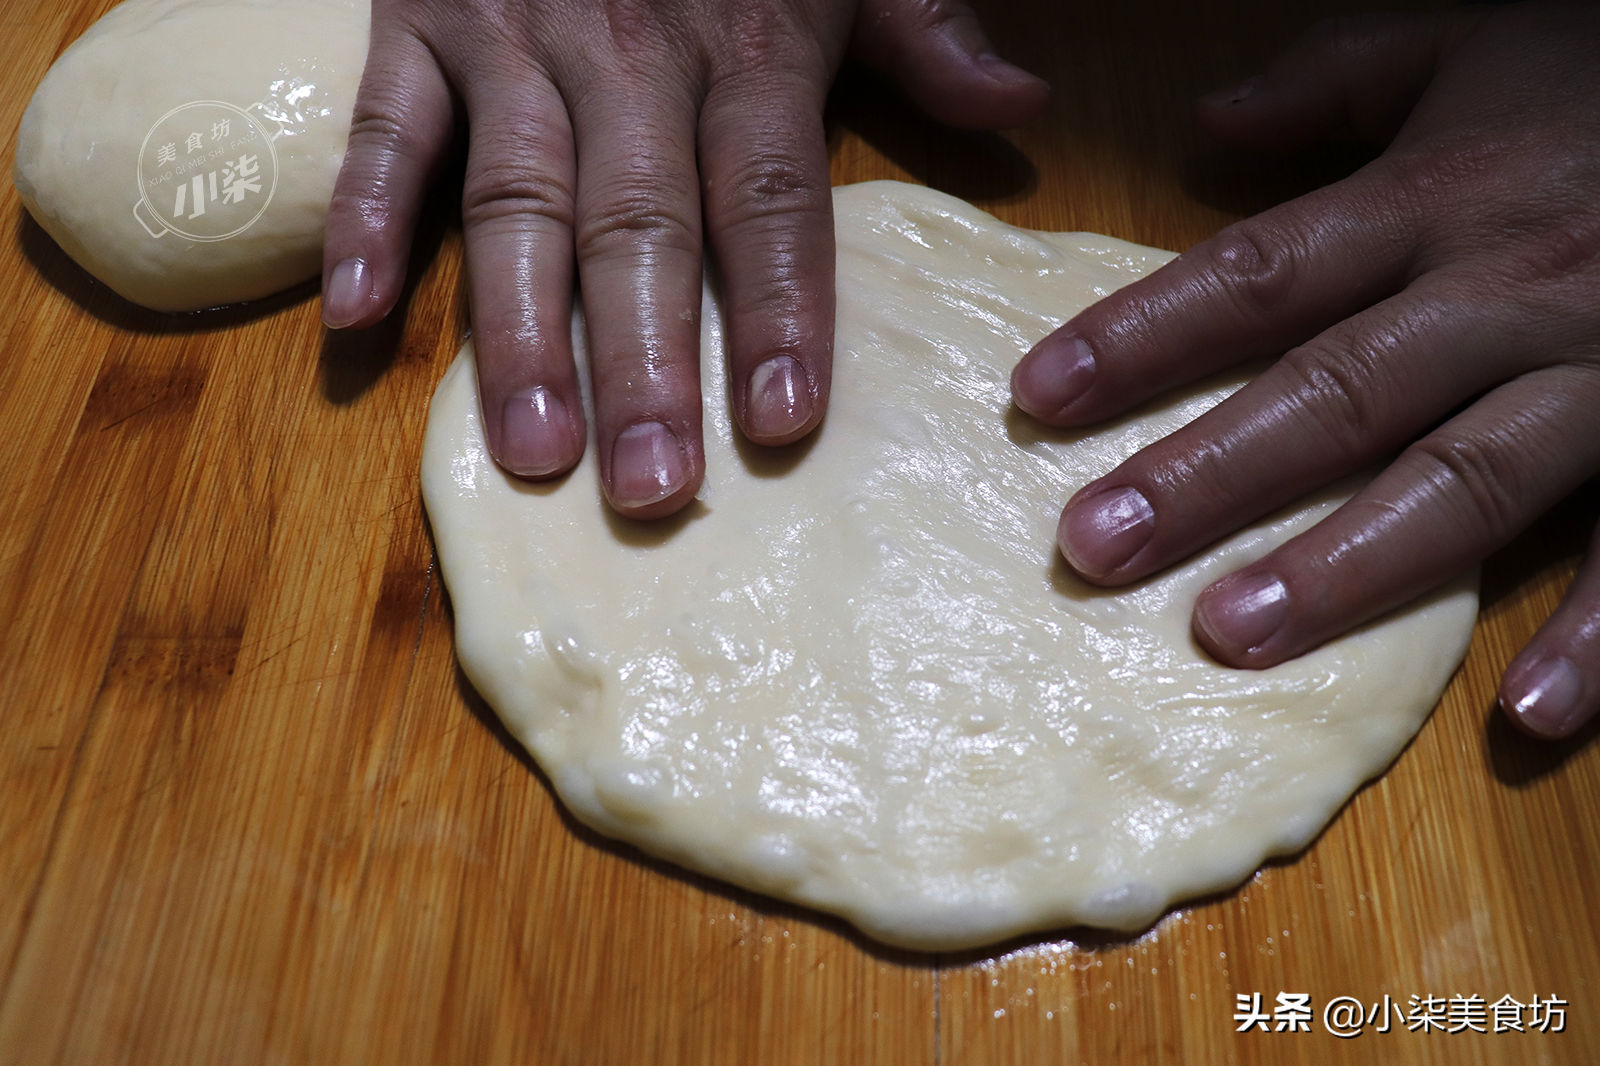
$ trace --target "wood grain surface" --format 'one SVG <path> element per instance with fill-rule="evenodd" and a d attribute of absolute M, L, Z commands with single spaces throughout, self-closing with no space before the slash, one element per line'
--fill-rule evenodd
<path fill-rule="evenodd" d="M 1523 741 L 1491 711 L 1497 675 L 1568 583 L 1598 506 L 1588 489 L 1486 565 L 1483 614 L 1467 661 L 1417 740 L 1303 854 L 1269 866 L 1237 890 L 1178 908 L 1137 938 L 1068 929 L 966 954 L 924 955 L 882 949 L 838 922 L 650 861 L 575 824 L 455 668 L 450 613 L 418 495 L 417 470 L 426 403 L 466 330 L 455 188 L 445 181 L 418 242 L 408 300 L 393 324 L 359 337 L 328 337 L 312 285 L 251 306 L 173 318 L 133 308 L 84 275 L 26 216 L 8 183 L 0 193 L 0 500 L 0 1064 L 609 1063 L 1590 1063 L 1600 1059 L 1600 756 L 1596 728 L 1558 746 Z M 871 78 L 847 71 L 829 109 L 834 181 L 889 177 L 934 184 L 1031 228 L 1096 230 L 1180 251 L 1235 219 L 1350 171 L 1362 158 L 1339 149 L 1283 165 L 1221 152 L 1191 129 L 1189 99 L 1244 75 L 1335 3 L 1015 0 L 988 15 L 1001 49 L 1054 82 L 1046 117 L 1007 136 L 957 134 L 931 125 Z M 1487 1035 L 1390 1030 L 1341 1041 L 1322 1030 L 1321 1007 L 1338 995 L 1374 1001 L 1504 994 L 1567 1000 L 1565 1031 Z M 0 121 L 8 173 L 18 117 L 52 59 L 108 5 L 104 0 L 8 0 L 0 9 Z M 1234 1033 L 1236 994 L 1309 993 L 1316 1016 L 1311 1033 Z"/>

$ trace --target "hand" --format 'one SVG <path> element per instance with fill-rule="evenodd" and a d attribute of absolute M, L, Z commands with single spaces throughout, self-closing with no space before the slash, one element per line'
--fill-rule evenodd
<path fill-rule="evenodd" d="M 1026 356 L 1012 375 L 1016 404 L 1049 424 L 1078 426 L 1107 418 L 1165 389 L 1247 358 L 1288 353 L 1228 401 L 1076 493 L 1063 510 L 1057 537 L 1067 561 L 1090 582 L 1118 586 L 1167 566 L 1321 484 L 1393 457 L 1373 482 L 1317 526 L 1203 591 L 1192 616 L 1196 639 L 1223 664 L 1260 669 L 1287 660 L 1414 597 L 1491 553 L 1600 468 L 1600 6 L 1533 4 L 1428 15 L 1350 19 L 1316 28 L 1259 78 L 1201 101 L 1198 118 L 1214 135 L 1238 145 L 1289 151 L 1341 130 L 1390 141 L 1385 154 L 1347 179 L 1233 226 L 1065 324 Z M 1594 551 L 1559 609 L 1506 671 L 1499 699 L 1513 719 L 1536 736 L 1568 736 L 1600 708 L 1600 551 Z"/>
<path fill-rule="evenodd" d="M 404 281 L 407 251 L 429 177 L 448 147 L 459 103 L 470 132 L 462 216 L 482 405 L 491 453 L 506 470 L 532 480 L 559 476 L 581 459 L 587 434 L 569 335 L 574 254 L 587 308 L 601 479 L 612 507 L 631 518 L 673 513 L 693 498 L 704 474 L 698 352 L 703 230 L 717 256 L 724 290 L 735 414 L 744 433 L 757 444 L 780 445 L 802 437 L 821 420 L 828 399 L 834 318 L 834 252 L 830 186 L 821 115 L 826 90 L 851 36 L 864 60 L 891 72 L 934 117 L 956 124 L 998 127 L 1026 120 L 1043 107 L 1045 84 L 995 57 L 972 13 L 955 0 L 830 0 L 375 0 L 369 56 L 326 229 L 323 319 L 332 328 L 371 325 L 392 310 Z"/>

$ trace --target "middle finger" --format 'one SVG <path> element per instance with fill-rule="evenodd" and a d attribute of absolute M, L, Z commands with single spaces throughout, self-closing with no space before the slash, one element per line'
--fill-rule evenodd
<path fill-rule="evenodd" d="M 1394 297 L 1338 325 L 1284 357 L 1246 387 L 1191 424 L 1144 449 L 1104 477 L 1084 487 L 1066 504 L 1057 535 L 1066 559 L 1089 581 L 1110 585 L 1134 580 L 1172 563 L 1317 486 L 1353 472 L 1400 448 L 1454 407 L 1515 373 L 1500 365 L 1505 353 L 1538 348 L 1525 324 L 1538 318 L 1531 308 L 1485 297 L 1485 281 L 1435 272 Z"/>
<path fill-rule="evenodd" d="M 640 66 L 622 77 L 596 77 L 571 104 L 578 159 L 576 247 L 588 329 L 602 485 L 613 507 L 627 517 L 654 518 L 677 511 L 695 496 L 704 474 L 698 351 L 702 267 L 699 187 L 695 162 L 696 100 L 665 70 L 651 72 Z"/>

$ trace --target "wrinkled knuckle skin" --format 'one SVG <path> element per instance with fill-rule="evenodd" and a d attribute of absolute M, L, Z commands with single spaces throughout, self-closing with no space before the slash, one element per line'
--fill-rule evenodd
<path fill-rule="evenodd" d="M 1224 231 L 1209 251 L 1207 266 L 1243 318 L 1252 323 L 1271 324 L 1294 290 L 1299 270 L 1300 254 L 1286 234 L 1264 225 L 1243 223 Z"/>
<path fill-rule="evenodd" d="M 1426 438 L 1414 445 L 1412 450 L 1417 460 L 1424 464 L 1427 477 L 1446 497 L 1459 505 L 1461 525 L 1481 531 L 1483 538 L 1498 545 L 1518 534 L 1530 517 L 1525 504 L 1526 493 L 1516 457 L 1505 441 L 1471 435 Z"/>
<path fill-rule="evenodd" d="M 571 225 L 571 191 L 547 178 L 529 173 L 526 169 L 509 162 L 478 166 L 469 177 L 463 196 L 463 225 L 469 229 L 486 223 L 508 218 L 543 218 L 567 228 Z"/>
<path fill-rule="evenodd" d="M 1389 153 L 1368 167 L 1384 192 L 1384 210 L 1398 219 L 1408 219 L 1420 232 L 1432 235 L 1432 240 L 1467 227 L 1499 226 L 1505 220 L 1486 215 L 1480 204 L 1499 202 L 1503 198 L 1493 191 L 1496 175 L 1517 153 L 1516 145 L 1498 137 L 1464 136 L 1445 142 L 1432 143 L 1423 148 Z"/>
<path fill-rule="evenodd" d="M 435 62 L 441 62 L 475 48 L 499 47 L 522 39 L 523 26 L 513 7 L 500 0 L 454 0 L 449 4 L 440 4 L 427 0 L 373 0 L 373 26 L 383 25 L 406 32 L 433 55 Z"/>
<path fill-rule="evenodd" d="M 415 148 L 408 144 L 404 126 L 389 117 L 387 110 L 362 110 L 353 119 L 345 163 L 331 199 L 329 212 L 331 219 L 358 220 L 361 228 L 370 231 L 380 230 L 387 224 L 393 209 L 390 183 L 397 170 L 403 170 L 408 161 L 414 162 Z"/>
<path fill-rule="evenodd" d="M 366 72 L 353 109 L 347 153 L 405 154 L 414 150 L 418 139 L 413 127 L 406 117 L 414 108 L 407 96 L 412 90 L 413 72 L 392 62 Z"/>
<path fill-rule="evenodd" d="M 1240 457 L 1237 443 L 1226 439 L 1207 439 L 1188 436 L 1180 444 L 1171 437 L 1140 454 L 1118 471 L 1119 480 L 1137 484 L 1143 480 L 1153 491 L 1145 492 L 1160 513 L 1173 513 L 1180 507 L 1194 507 L 1191 515 L 1220 513 L 1237 503 L 1248 488 L 1239 479 Z M 1157 525 L 1158 544 L 1173 539 Z"/>
<path fill-rule="evenodd" d="M 349 142 L 352 147 L 371 148 L 399 152 L 407 142 L 407 126 L 390 116 L 398 112 L 398 108 L 387 102 L 375 102 L 358 109 L 352 119 Z"/>
<path fill-rule="evenodd" d="M 605 209 L 591 214 L 578 225 L 575 237 L 577 254 L 581 259 L 601 254 L 619 243 L 630 246 L 675 246 L 698 251 L 698 239 L 693 236 L 691 226 L 665 209 L 661 203 L 644 192 L 639 192 L 612 203 Z"/>
<path fill-rule="evenodd" d="M 1359 346 L 1347 351 L 1334 351 L 1316 346 L 1304 346 L 1285 355 L 1279 365 L 1280 371 L 1290 376 L 1289 396 L 1301 415 L 1347 456 L 1364 455 L 1386 437 L 1384 394 L 1385 384 L 1372 354 L 1363 355 Z"/>
<path fill-rule="evenodd" d="M 1584 281 L 1591 283 L 1600 265 L 1600 213 L 1590 212 L 1561 217 L 1526 245 L 1516 257 L 1522 266 L 1522 280 L 1533 282 L 1586 274 Z"/>
<path fill-rule="evenodd" d="M 670 39 L 681 39 L 680 27 L 674 25 L 669 6 L 653 3 L 648 0 L 602 0 L 601 7 L 610 41 L 620 55 L 637 57 L 658 54 Z"/>
<path fill-rule="evenodd" d="M 821 48 L 813 29 L 787 9 L 764 5 L 735 4 L 721 30 L 720 39 L 708 42 L 723 76 L 759 76 L 771 71 L 791 66 L 803 56 L 814 62 L 820 62 Z"/>
<path fill-rule="evenodd" d="M 826 212 L 831 201 L 829 190 L 808 167 L 793 155 L 780 151 L 765 151 L 740 161 L 740 165 L 726 183 L 719 205 L 724 222 L 733 225 L 764 218 L 801 212 Z"/>

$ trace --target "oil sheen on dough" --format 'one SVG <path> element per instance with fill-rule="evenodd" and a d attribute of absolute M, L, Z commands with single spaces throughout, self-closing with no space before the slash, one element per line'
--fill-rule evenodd
<path fill-rule="evenodd" d="M 320 274 L 325 217 L 348 137 L 353 102 L 365 62 L 369 23 L 368 0 L 125 0 L 93 25 L 61 55 L 40 84 L 19 125 L 13 180 L 30 214 L 76 262 L 128 300 L 159 311 L 191 311 L 267 295 Z M 274 146 L 269 154 L 254 148 L 259 189 L 245 194 L 250 200 L 271 193 L 270 204 L 248 228 L 226 239 L 195 241 L 165 229 L 147 213 L 136 217 L 141 194 L 141 150 L 163 115 L 196 101 L 219 101 L 254 115 Z M 201 162 L 223 145 L 206 118 L 170 131 L 173 166 L 194 166 L 193 175 L 204 179 L 244 149 Z M 239 137 L 248 119 L 235 115 L 230 137 Z M 223 208 L 212 185 L 212 217 Z M 202 139 L 191 147 L 182 135 L 186 129 Z"/>
<path fill-rule="evenodd" d="M 881 181 L 835 191 L 839 243 L 837 365 L 829 414 L 814 442 L 775 456 L 736 441 L 727 413 L 721 313 L 709 297 L 702 316 L 708 479 L 700 500 L 678 519 L 649 524 L 620 520 L 602 506 L 593 456 L 553 487 L 524 484 L 499 471 L 484 446 L 470 348 L 453 364 L 432 401 L 422 482 L 455 612 L 458 654 L 468 676 L 545 769 L 570 810 L 595 829 L 706 874 L 842 915 L 883 942 L 941 950 L 1077 923 L 1135 931 L 1175 900 L 1236 885 L 1267 857 L 1306 845 L 1362 780 L 1382 770 L 1420 726 L 1465 651 L 1476 608 L 1475 584 L 1464 579 L 1388 619 L 1271 671 L 1221 669 L 1190 639 L 1190 608 L 1202 587 L 1328 513 L 1338 498 L 1322 495 L 1132 589 L 1109 594 L 1079 582 L 1060 563 L 1052 538 L 1060 505 L 1073 490 L 1216 403 L 1243 380 L 1214 381 L 1091 434 L 1049 432 L 1010 407 L 1008 371 L 1028 346 L 1085 305 L 1170 259 L 1171 254 L 1089 234 L 1030 234 L 930 190 Z"/>

